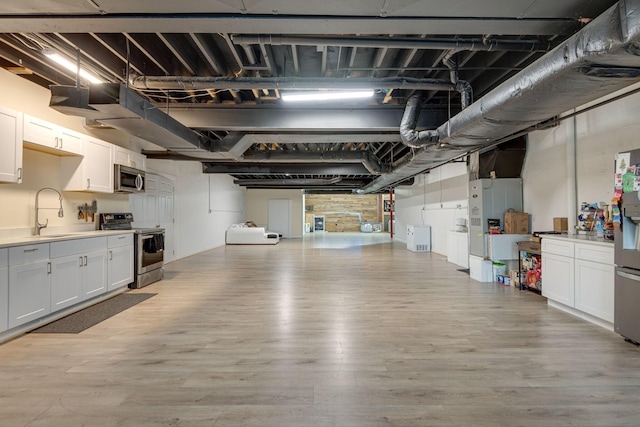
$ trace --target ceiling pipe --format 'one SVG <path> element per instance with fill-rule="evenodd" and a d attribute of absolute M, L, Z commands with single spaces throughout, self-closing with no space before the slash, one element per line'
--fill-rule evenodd
<path fill-rule="evenodd" d="M 269 89 L 278 90 L 318 90 L 322 89 L 329 90 L 334 89 L 338 90 L 345 89 L 395 89 L 457 91 L 457 85 L 443 79 L 421 79 L 405 77 L 381 78 L 317 78 L 295 77 L 209 77 L 187 76 L 132 76 L 128 86 L 137 90 L 186 90 L 227 89 L 231 88 L 239 90 Z"/>
<path fill-rule="evenodd" d="M 544 52 L 553 48 L 553 43 L 536 40 L 511 40 L 473 39 L 446 39 L 367 37 L 325 37 L 250 35 L 232 35 L 231 39 L 234 44 L 243 45 L 259 44 L 278 45 L 295 45 L 314 46 L 321 45 L 326 46 L 376 48 L 417 49 L 444 50 L 493 51 L 499 50 L 537 52 Z"/>
<path fill-rule="evenodd" d="M 401 142 L 405 145 L 412 148 L 421 148 L 429 144 L 437 144 L 440 139 L 436 130 L 428 130 L 418 131 L 416 130 L 417 120 L 420 114 L 422 97 L 418 94 L 412 96 L 408 99 L 400 125 Z"/>

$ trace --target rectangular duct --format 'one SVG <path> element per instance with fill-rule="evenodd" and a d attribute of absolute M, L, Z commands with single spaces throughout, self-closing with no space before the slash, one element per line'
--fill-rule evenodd
<path fill-rule="evenodd" d="M 209 151 L 204 137 L 174 119 L 154 105 L 143 98 L 125 86 L 117 83 L 91 86 L 89 89 L 72 86 L 51 86 L 51 94 L 50 107 L 65 114 L 78 116 L 107 125 L 158 145 L 166 149 L 183 153 L 194 153 L 200 151 Z"/>

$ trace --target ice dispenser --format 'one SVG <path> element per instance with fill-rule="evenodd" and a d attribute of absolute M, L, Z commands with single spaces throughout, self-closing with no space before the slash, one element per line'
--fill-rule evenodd
<path fill-rule="evenodd" d="M 631 250 L 640 251 L 640 204 L 626 204 L 623 206 L 622 225 L 621 229 L 622 233 L 622 245 L 624 250 Z"/>

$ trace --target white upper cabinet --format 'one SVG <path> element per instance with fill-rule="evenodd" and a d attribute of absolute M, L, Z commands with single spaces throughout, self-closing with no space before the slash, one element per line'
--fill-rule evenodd
<path fill-rule="evenodd" d="M 92 137 L 85 137 L 83 143 L 83 158 L 69 157 L 63 157 L 60 159 L 61 163 L 61 174 L 63 189 L 66 191 L 75 191 L 113 193 L 113 178 L 114 168 L 112 144 Z"/>
<path fill-rule="evenodd" d="M 62 127 L 38 118 L 25 114 L 23 124 L 23 138 L 28 147 L 55 154 L 62 155 L 82 155 L 82 134 Z"/>
<path fill-rule="evenodd" d="M 113 153 L 114 163 L 145 171 L 146 169 L 146 156 L 116 145 L 113 145 Z"/>
<path fill-rule="evenodd" d="M 19 183 L 22 181 L 22 146 L 23 132 L 22 128 L 23 114 L 14 110 L 0 106 L 0 182 Z"/>

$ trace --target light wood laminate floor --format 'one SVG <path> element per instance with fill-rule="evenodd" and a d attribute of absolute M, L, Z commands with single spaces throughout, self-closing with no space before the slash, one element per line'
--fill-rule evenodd
<path fill-rule="evenodd" d="M 544 298 L 533 293 L 490 283 L 478 283 L 437 254 L 408 252 L 405 245 L 381 234 L 317 233 L 305 239 L 284 240 L 276 246 L 225 246 L 170 263 L 164 280 L 134 292 L 158 292 L 156 296 L 77 335 L 28 334 L 0 346 L 0 426 L 450 426 L 640 426 L 640 350 L 612 332 L 547 307 Z"/>

